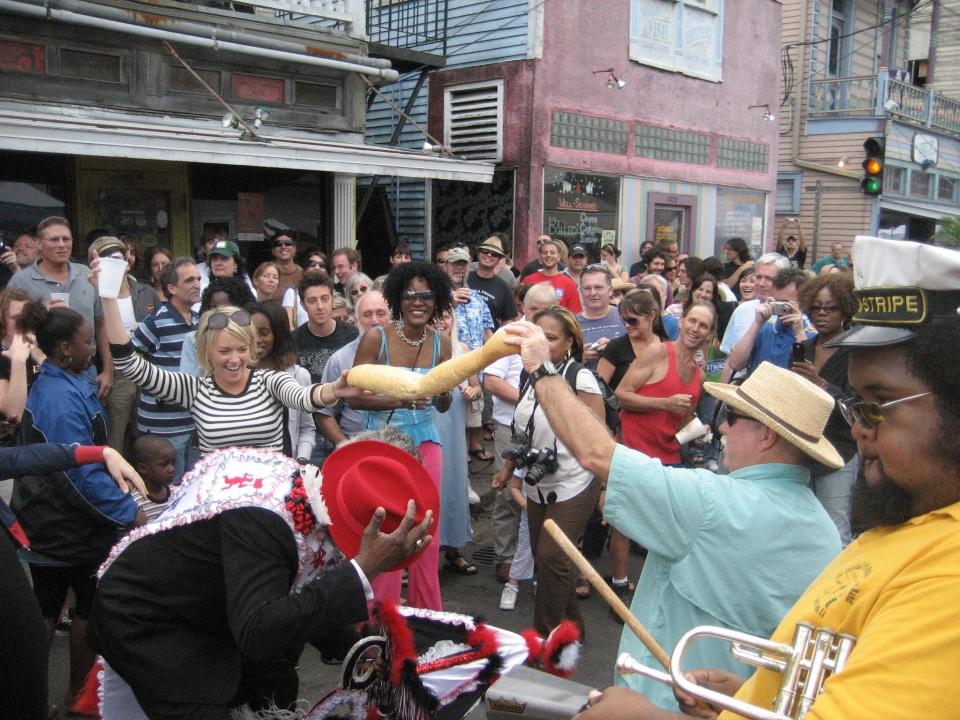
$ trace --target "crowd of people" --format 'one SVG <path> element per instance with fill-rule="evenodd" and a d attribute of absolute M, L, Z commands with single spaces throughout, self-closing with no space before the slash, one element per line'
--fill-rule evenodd
<path fill-rule="evenodd" d="M 439 523 L 424 548 L 427 526 L 405 517 L 403 544 L 412 561 L 399 568 L 396 553 L 356 568 L 353 593 L 442 611 L 439 572 L 476 575 L 479 568 L 461 553 L 472 536 L 470 505 L 481 501 L 470 485 L 471 470 L 492 470 L 491 534 L 502 610 L 514 610 L 525 582 L 534 594 L 532 625 L 543 636 L 567 619 L 588 636 L 579 605 L 592 588 L 543 526 L 550 519 L 594 561 L 608 548 L 606 581 L 668 652 L 692 626 L 710 624 L 783 640 L 789 618 L 835 616 L 840 590 L 829 586 L 831 568 L 854 568 L 847 556 L 882 565 L 863 618 L 834 618 L 872 638 L 891 633 L 895 610 L 872 636 L 866 616 L 895 580 L 895 566 L 864 546 L 879 526 L 903 525 L 930 514 L 956 519 L 954 479 L 939 489 L 923 473 L 932 458 L 951 458 L 955 386 L 935 364 L 949 351 L 933 330 L 956 338 L 957 315 L 942 310 L 960 289 L 909 271 L 929 265 L 898 261 L 902 253 L 946 252 L 906 243 L 858 245 L 851 260 L 841 244 L 813 264 L 797 219 L 784 220 L 774 251 L 754 257 L 744 239 L 726 240 L 722 259 L 684 254 L 675 240 L 644 244 L 639 261 L 626 269 L 614 244 L 572 244 L 541 234 L 535 259 L 516 269 L 505 234 L 436 248 L 432 262 L 418 261 L 404 243 L 391 251 L 389 273 L 371 278 L 357 249 L 302 246 L 294 229 L 270 227 L 270 258 L 249 274 L 238 242 L 206 232 L 198 249 L 203 261 L 157 248 L 145 257 L 131 244 L 98 230 L 87 234 L 88 266 L 73 261 L 73 233 L 66 218 L 42 221 L 26 242 L 16 238 L 0 261 L 15 269 L 0 296 L 0 400 L 9 444 L 108 446 L 128 459 L 139 486 L 127 494 L 102 462 L 18 473 L 5 523 L 16 529 L 49 640 L 57 626 L 71 630 L 70 698 L 78 692 L 95 658 L 85 635 L 98 593 L 96 574 L 118 537 L 163 517 L 185 475 L 202 459 L 232 448 L 257 448 L 319 467 L 337 448 L 366 433 L 401 431 L 439 504 Z M 502 327 L 518 350 L 438 396 L 403 400 L 350 387 L 345 376 L 355 364 L 394 366 L 424 375 L 439 365 L 481 347 Z M 584 716 L 622 714 L 655 717 L 691 700 L 648 678 L 633 675 L 602 695 Z M 701 681 L 763 702 L 772 683 L 762 672 L 741 688 L 748 670 L 713 645 L 691 653 L 691 666 L 713 668 Z M 863 288 L 909 285 L 931 294 L 923 314 L 907 319 L 863 312 Z M 929 407 L 931 436 L 914 440 L 930 454 L 909 468 L 890 426 L 917 434 L 903 422 L 880 423 L 900 401 L 892 417 Z M 125 666 L 147 651 L 122 650 L 104 623 L 122 608 L 122 585 L 104 603 L 93 644 Z M 100 257 L 129 262 L 116 297 L 100 296 Z M 845 716 L 849 696 L 861 701 L 874 685 L 856 679 L 825 702 Z M 134 666 L 133 690 L 149 717 L 179 717 L 177 708 L 139 694 Z M 928 531 L 912 543 L 938 554 L 951 542 L 948 529 Z M 620 648 L 649 666 L 655 656 L 625 627 Z M 855 594 L 873 571 L 861 564 L 842 588 Z M 940 567 L 917 556 L 919 583 Z M 645 556 L 640 577 L 630 577 L 630 552 Z M 899 658 L 903 651 L 867 641 L 866 647 Z M 951 254 L 936 260 L 960 268 Z M 291 698 L 288 684 L 273 697 Z M 354 619 L 355 606 L 337 620 Z"/>

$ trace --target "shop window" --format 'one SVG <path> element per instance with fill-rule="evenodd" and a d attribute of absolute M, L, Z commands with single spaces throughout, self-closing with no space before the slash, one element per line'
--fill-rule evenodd
<path fill-rule="evenodd" d="M 599 246 L 602 241 L 618 244 L 616 236 L 619 220 L 620 177 L 581 172 L 546 166 L 544 170 L 543 232 L 563 241 L 569 246 L 577 241 L 595 249 L 594 255 L 599 257 Z"/>
<path fill-rule="evenodd" d="M 125 82 L 124 75 L 123 58 L 120 54 L 67 48 L 60 48 L 60 76 L 101 82 L 120 83 Z"/>
<path fill-rule="evenodd" d="M 720 82 L 722 76 L 723 0 L 631 0 L 630 37 L 630 59 L 640 63 L 705 79 Z"/>
<path fill-rule="evenodd" d="M 295 81 L 294 86 L 295 97 L 294 104 L 335 110 L 338 106 L 338 86 L 300 81 Z"/>
<path fill-rule="evenodd" d="M 444 91 L 444 145 L 464 159 L 501 161 L 503 152 L 503 103 L 504 89 L 502 80 L 496 80 L 448 87 Z"/>

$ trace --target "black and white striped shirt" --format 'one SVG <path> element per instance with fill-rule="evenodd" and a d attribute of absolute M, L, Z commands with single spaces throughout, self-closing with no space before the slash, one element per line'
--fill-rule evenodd
<path fill-rule="evenodd" d="M 251 368 L 247 385 L 240 394 L 234 395 L 225 392 L 217 386 L 212 377 L 200 378 L 189 374 L 165 370 L 149 363 L 130 349 L 129 354 L 114 347 L 114 360 L 117 371 L 160 400 L 188 408 L 197 428 L 197 447 L 203 452 L 234 446 L 263 448 L 282 452 L 284 448 L 284 407 L 300 411 L 317 412 L 320 408 L 312 403 L 311 394 L 315 385 L 303 387 L 289 373 Z"/>

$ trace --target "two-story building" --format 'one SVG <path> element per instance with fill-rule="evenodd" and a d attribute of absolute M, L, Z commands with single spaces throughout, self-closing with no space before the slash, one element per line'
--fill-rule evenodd
<path fill-rule="evenodd" d="M 493 184 L 480 190 L 463 183 L 433 182 L 425 193 L 423 239 L 478 241 L 491 230 L 504 230 L 515 238 L 517 260 L 529 258 L 536 237 L 543 231 L 571 243 L 611 241 L 622 247 L 624 263 L 634 261 L 644 240 L 676 239 L 684 250 L 701 256 L 715 254 L 727 238 L 741 235 L 758 250 L 770 241 L 776 173 L 777 111 L 781 4 L 775 0 L 677 0 L 633 0 L 615 3 L 545 2 L 505 0 L 484 3 L 450 0 L 447 48 L 445 65 L 429 74 L 427 113 L 430 133 L 457 156 L 490 159 L 498 164 Z"/>
<path fill-rule="evenodd" d="M 956 25 L 960 7 L 958 0 L 925 0 L 785 0 L 782 55 L 785 70 L 780 115 L 780 157 L 776 205 L 779 224 L 787 217 L 799 217 L 812 260 L 829 254 L 832 243 L 852 244 L 855 235 L 875 235 L 929 241 L 941 217 L 960 213 L 960 38 Z M 885 152 L 882 193 L 874 197 L 861 192 L 866 139 L 877 138 Z"/>
<path fill-rule="evenodd" d="M 75 223 L 75 237 L 100 226 L 186 255 L 205 229 L 218 228 L 243 241 L 258 241 L 264 220 L 272 217 L 306 232 L 327 247 L 355 244 L 355 177 L 376 174 L 489 182 L 493 168 L 479 163 L 363 144 L 367 99 L 375 86 L 396 81 L 398 72 L 368 53 L 363 0 L 260 0 L 245 3 L 105 0 L 0 0 L 0 186 L 10 197 L 0 197 L 0 230 L 13 223 L 33 220 L 57 208 Z"/>

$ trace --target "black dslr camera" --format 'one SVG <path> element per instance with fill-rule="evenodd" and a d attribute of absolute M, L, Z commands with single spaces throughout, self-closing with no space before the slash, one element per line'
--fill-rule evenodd
<path fill-rule="evenodd" d="M 527 484 L 534 485 L 538 484 L 546 474 L 557 472 L 559 466 L 556 451 L 552 448 L 533 449 L 531 445 L 531 439 L 525 432 L 514 432 L 512 446 L 502 452 L 501 457 L 506 460 L 512 460 L 516 467 L 520 469 L 527 469 L 524 479 Z"/>

